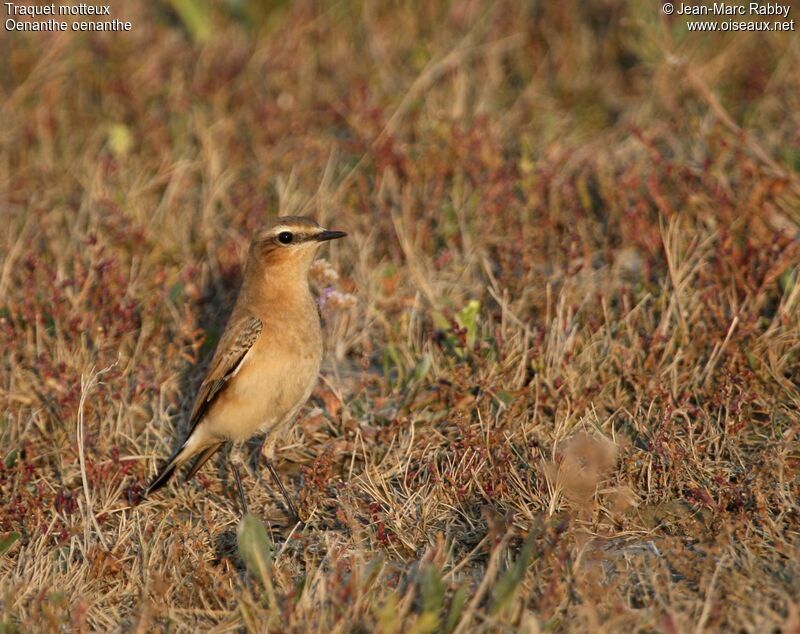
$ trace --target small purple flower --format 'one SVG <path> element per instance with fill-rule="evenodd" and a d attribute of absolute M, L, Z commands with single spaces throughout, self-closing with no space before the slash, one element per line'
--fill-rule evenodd
<path fill-rule="evenodd" d="M 330 286 L 323 289 L 320 295 L 317 299 L 317 303 L 320 308 L 324 307 L 327 302 L 335 292 L 334 287 Z"/>

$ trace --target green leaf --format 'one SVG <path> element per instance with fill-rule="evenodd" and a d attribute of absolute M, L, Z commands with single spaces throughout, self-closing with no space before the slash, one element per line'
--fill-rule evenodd
<path fill-rule="evenodd" d="M 786 297 L 790 295 L 797 283 L 798 275 L 798 267 L 792 267 L 783 272 L 779 277 L 779 285 L 784 296 Z"/>
<path fill-rule="evenodd" d="M 519 555 L 516 561 L 499 579 L 496 583 L 492 591 L 489 612 L 490 615 L 494 615 L 501 611 L 513 596 L 517 588 L 524 578 L 527 569 L 534 557 L 534 546 L 535 542 L 538 537 L 538 533 L 531 532 L 524 542 Z"/>
<path fill-rule="evenodd" d="M 0 622 L 0 634 L 18 634 L 20 631 L 18 626 L 10 621 L 6 621 L 4 622 Z"/>
<path fill-rule="evenodd" d="M 443 632 L 445 634 L 449 634 L 454 631 L 461 619 L 464 608 L 468 598 L 468 592 L 466 587 L 460 586 L 456 591 L 453 597 L 448 615 Z"/>
<path fill-rule="evenodd" d="M 220 338 L 221 334 L 217 329 L 211 328 L 205 331 L 205 337 L 201 346 L 200 352 L 201 356 L 204 356 L 211 353 L 215 348 Z"/>
<path fill-rule="evenodd" d="M 4 465 L 7 469 L 13 467 L 16 462 L 18 455 L 18 449 L 14 448 L 7 453 L 4 459 Z"/>
<path fill-rule="evenodd" d="M 401 623 L 398 612 L 398 597 L 395 592 L 391 592 L 385 599 L 383 604 L 375 607 L 375 615 L 378 625 L 378 631 L 383 632 L 395 632 L 400 629 Z"/>
<path fill-rule="evenodd" d="M 431 564 L 427 564 L 421 570 L 419 574 L 419 589 L 423 604 L 422 608 L 424 612 L 437 614 L 436 624 L 438 628 L 438 615 L 441 610 L 444 596 L 444 585 L 440 574 L 436 567 Z"/>
<path fill-rule="evenodd" d="M 413 376 L 414 380 L 419 382 L 425 378 L 430 370 L 432 362 L 430 355 L 426 353 L 419 362 L 414 369 Z"/>
<path fill-rule="evenodd" d="M 393 344 L 389 343 L 384 349 L 383 369 L 384 375 L 387 379 L 391 379 L 392 369 L 396 370 L 397 373 L 396 382 L 401 384 L 405 375 L 405 370 L 403 361 L 399 351 Z"/>
<path fill-rule="evenodd" d="M 169 301 L 174 304 L 179 303 L 183 296 L 185 286 L 182 281 L 178 281 L 170 287 L 168 295 Z"/>
<path fill-rule="evenodd" d="M 256 2 L 249 0 L 225 0 L 224 5 L 231 17 L 251 29 L 258 29 L 264 32 L 269 33 L 279 26 L 284 15 L 291 6 L 289 0 L 260 0 Z"/>
<path fill-rule="evenodd" d="M 171 4 L 191 36 L 195 43 L 202 44 L 210 38 L 212 31 L 210 5 L 204 0 L 171 0 Z"/>
<path fill-rule="evenodd" d="M 494 394 L 497 399 L 503 406 L 508 407 L 515 400 L 515 396 L 508 392 L 503 391 L 499 391 Z"/>
<path fill-rule="evenodd" d="M 477 329 L 477 324 L 480 308 L 480 302 L 474 299 L 469 301 L 467 305 L 456 315 L 456 320 L 460 327 L 466 329 L 467 333 L 466 337 L 467 345 L 470 349 L 474 344 L 476 339 Z"/>
<path fill-rule="evenodd" d="M 237 544 L 239 553 L 248 571 L 264 585 L 268 585 L 272 558 L 272 546 L 264 523 L 253 515 L 248 513 L 240 521 L 237 533 Z"/>
<path fill-rule="evenodd" d="M 19 532 L 11 532 L 4 536 L 5 537 L 0 537 L 0 556 L 2 556 L 11 549 L 12 546 L 19 540 L 21 536 Z"/>
<path fill-rule="evenodd" d="M 450 327 L 450 323 L 443 313 L 435 310 L 432 314 L 432 319 L 434 327 L 440 330 L 447 331 Z"/>
<path fill-rule="evenodd" d="M 134 141 L 133 135 L 130 130 L 125 124 L 119 123 L 109 125 L 107 134 L 108 146 L 114 156 L 118 158 L 127 155 L 132 148 Z"/>
<path fill-rule="evenodd" d="M 433 634 L 434 632 L 438 632 L 439 622 L 438 614 L 423 612 L 417 619 L 413 626 L 408 630 L 408 634 Z"/>

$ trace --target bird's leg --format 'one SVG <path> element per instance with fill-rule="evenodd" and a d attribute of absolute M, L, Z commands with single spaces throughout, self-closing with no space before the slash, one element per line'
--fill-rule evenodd
<path fill-rule="evenodd" d="M 240 501 L 242 515 L 246 515 L 248 512 L 248 508 L 246 496 L 242 484 L 238 466 L 243 463 L 242 456 L 241 447 L 238 443 L 234 443 L 230 455 L 230 463 L 236 484 Z"/>
<path fill-rule="evenodd" d="M 272 460 L 272 456 L 274 449 L 274 440 L 270 443 L 266 437 L 259 448 L 259 456 L 263 456 L 265 463 L 283 498 L 290 516 L 290 521 L 294 522 L 301 521 L 297 508 L 287 491 L 275 468 Z"/>
<path fill-rule="evenodd" d="M 299 521 L 300 517 L 297 509 L 294 503 L 290 497 L 279 476 L 271 460 L 265 457 L 266 464 L 283 497 L 290 515 L 290 519 L 294 522 Z"/>
<path fill-rule="evenodd" d="M 238 491 L 242 513 L 243 516 L 248 514 L 248 507 L 246 498 L 244 490 L 242 485 L 238 467 L 232 462 L 231 465 L 234 476 Z"/>

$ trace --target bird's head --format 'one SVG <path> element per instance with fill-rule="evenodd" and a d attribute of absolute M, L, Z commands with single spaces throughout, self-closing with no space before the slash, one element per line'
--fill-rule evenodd
<path fill-rule="evenodd" d="M 250 248 L 250 261 L 266 268 L 267 272 L 278 271 L 305 273 L 313 260 L 318 247 L 324 242 L 346 236 L 346 232 L 327 230 L 309 218 L 297 216 L 276 217 L 264 225 L 255 233 Z"/>

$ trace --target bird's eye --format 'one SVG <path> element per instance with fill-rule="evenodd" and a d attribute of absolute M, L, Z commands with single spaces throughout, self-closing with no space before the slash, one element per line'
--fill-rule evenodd
<path fill-rule="evenodd" d="M 285 245 L 289 244 L 293 241 L 293 237 L 294 237 L 292 233 L 288 231 L 283 231 L 278 234 L 278 238 L 279 242 Z"/>

